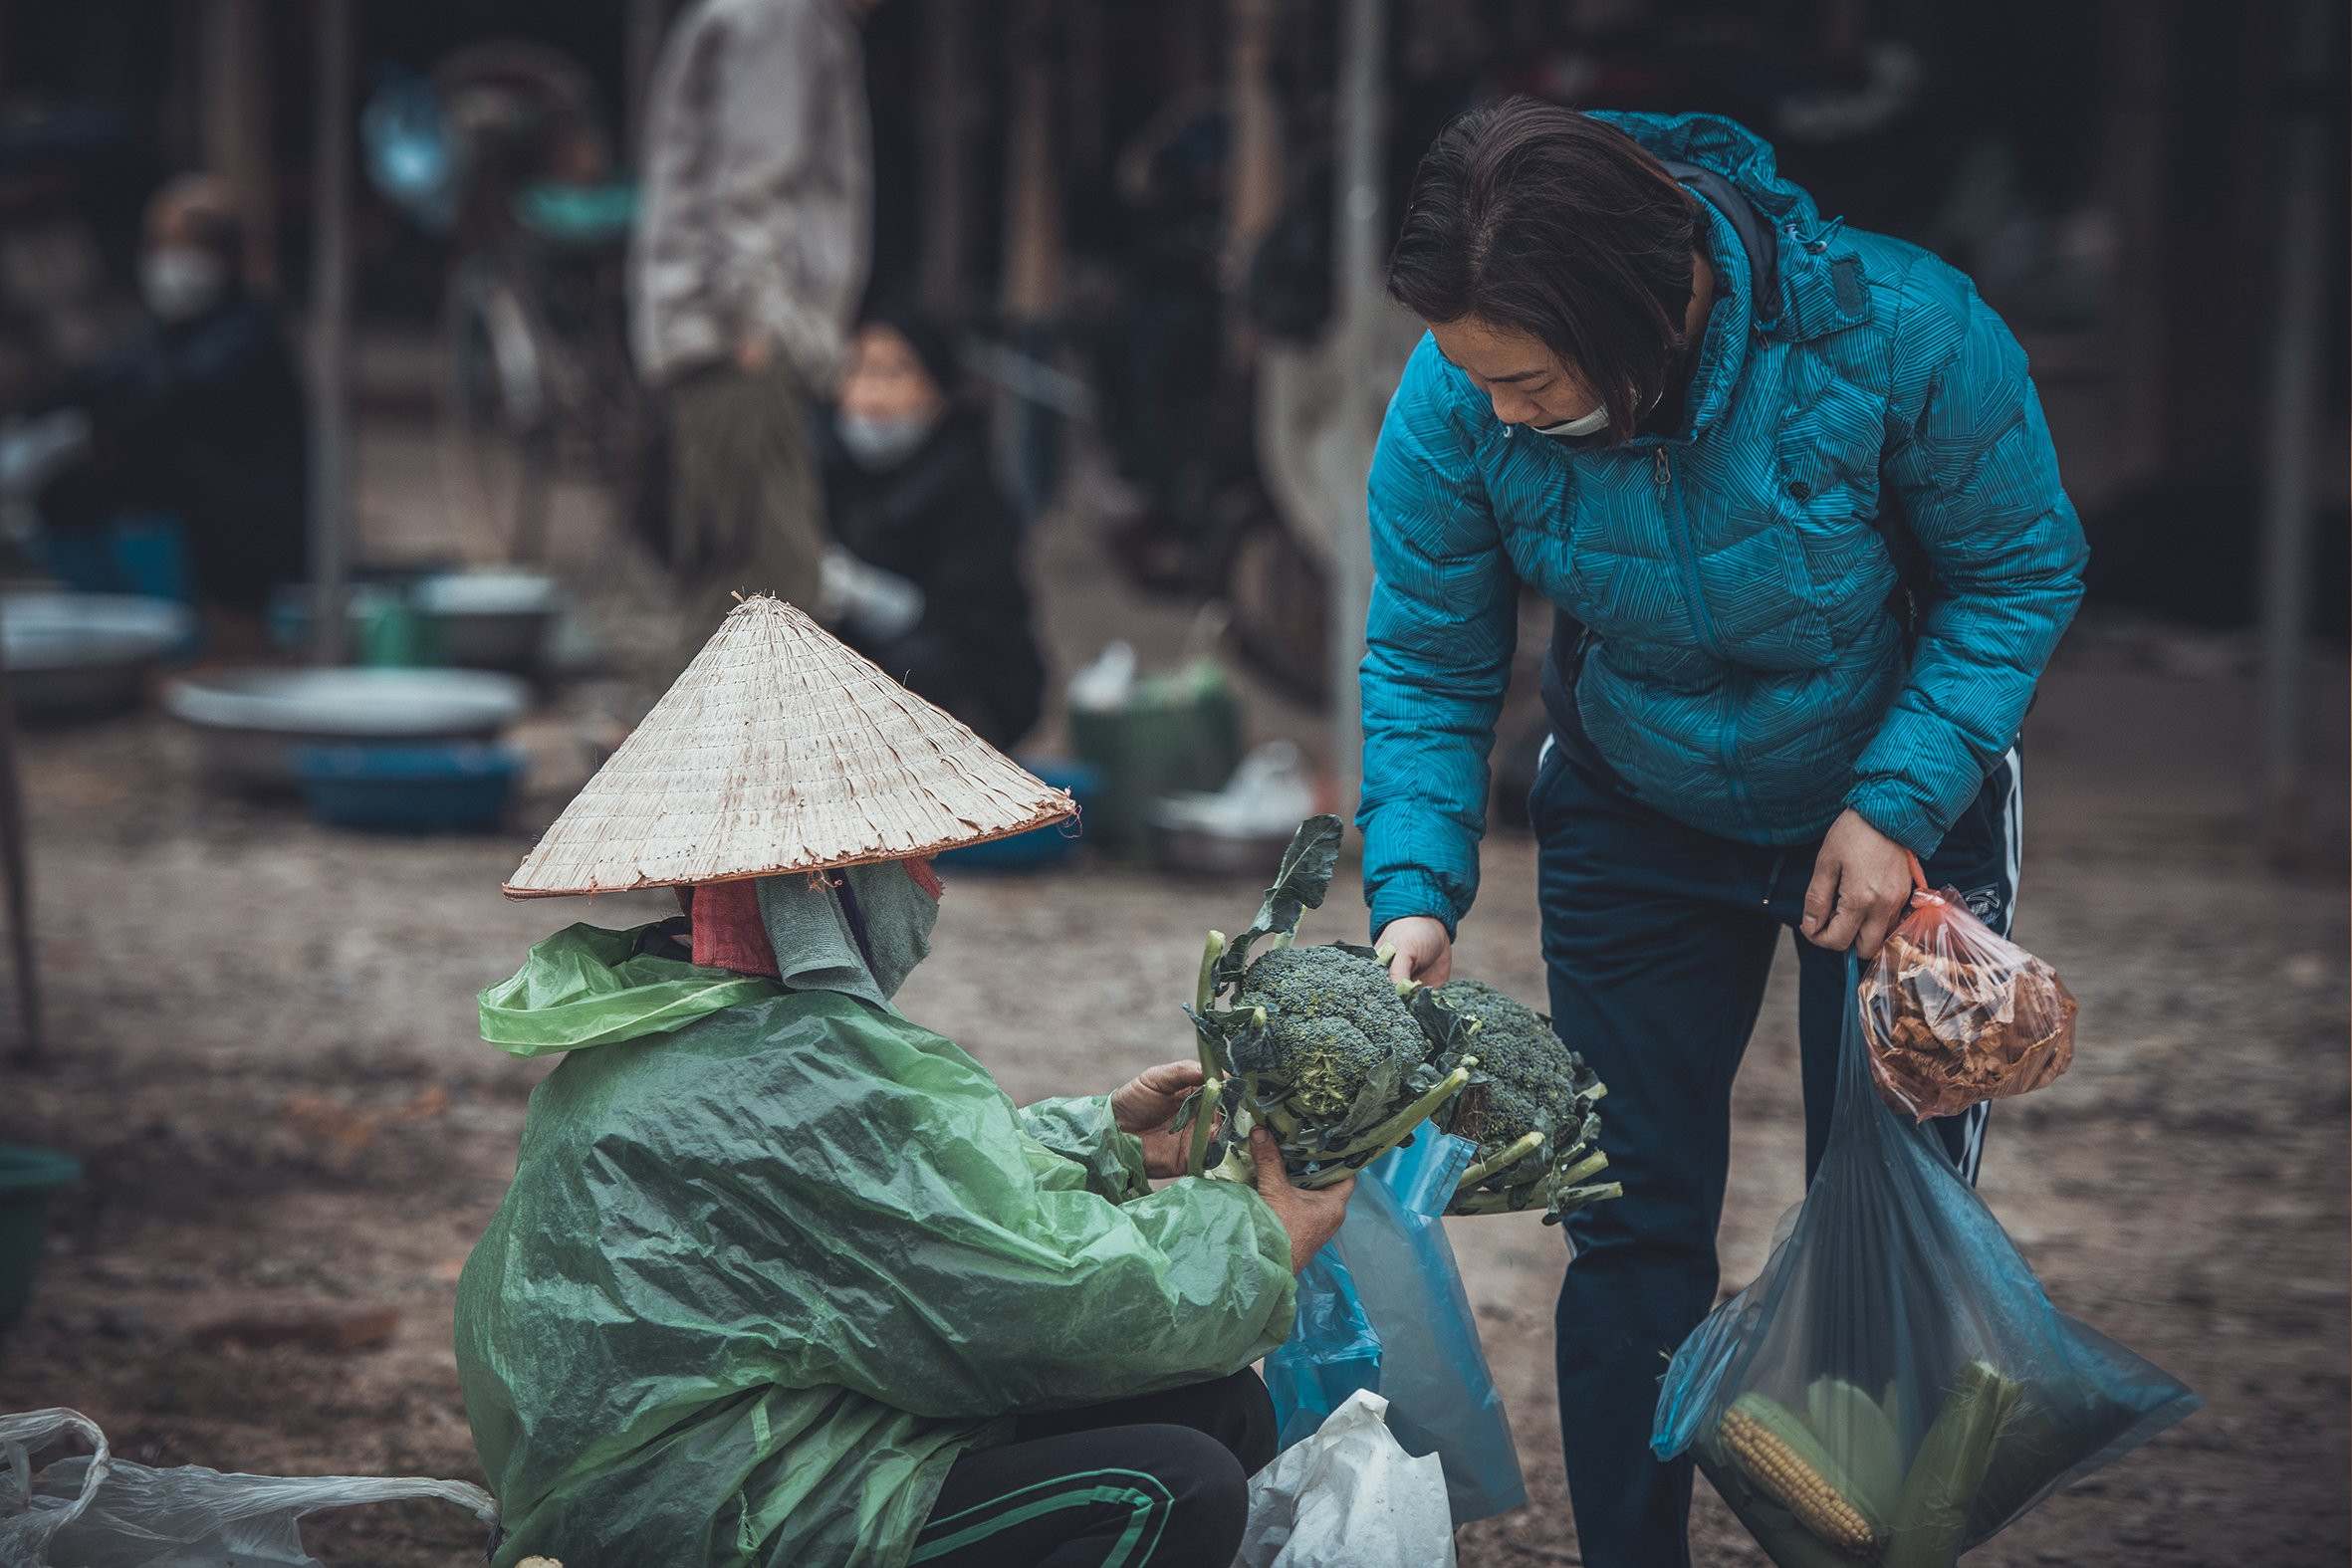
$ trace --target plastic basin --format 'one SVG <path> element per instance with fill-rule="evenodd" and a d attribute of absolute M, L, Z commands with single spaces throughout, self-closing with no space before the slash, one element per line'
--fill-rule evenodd
<path fill-rule="evenodd" d="M 1080 816 L 1005 837 L 943 851 L 937 857 L 938 866 L 952 870 L 1020 873 L 1045 869 L 1067 861 L 1074 853 L 1089 811 L 1102 790 L 1099 772 L 1083 765 L 1026 762 L 1022 765 L 1047 784 L 1068 790 L 1079 804 Z"/>
<path fill-rule="evenodd" d="M 0 595 L 0 663 L 6 667 L 11 698 L 22 714 L 43 717 L 109 712 L 136 704 L 145 671 L 186 642 L 194 630 L 194 616 L 186 606 L 167 599 L 121 594 L 63 592 L 18 592 Z"/>
<path fill-rule="evenodd" d="M 291 761 L 314 817 L 331 825 L 385 832 L 486 832 L 498 829 L 525 765 L 521 754 L 507 747 L 462 743 L 418 746 L 303 746 L 295 749 Z"/>
<path fill-rule="evenodd" d="M 299 783 L 291 768 L 291 750 L 304 745 L 420 745 L 492 740 L 527 709 L 529 686 L 514 677 L 481 671 L 452 669 L 245 669 L 212 670 L 173 680 L 163 689 L 163 707 L 195 732 L 202 771 L 218 783 L 259 790 L 287 790 Z"/>
<path fill-rule="evenodd" d="M 46 1213 L 51 1193 L 80 1179 L 80 1164 L 66 1155 L 30 1146 L 0 1145 L 0 1327 L 14 1321 L 22 1314 L 29 1296 L 42 1247 Z"/>

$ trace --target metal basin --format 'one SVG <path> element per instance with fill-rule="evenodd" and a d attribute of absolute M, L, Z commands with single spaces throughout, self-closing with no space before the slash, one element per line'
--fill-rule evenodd
<path fill-rule="evenodd" d="M 168 599 L 128 595 L 43 591 L 0 594 L 0 662 L 6 668 L 11 698 L 20 714 L 44 718 L 101 714 L 136 705 L 146 672 L 190 635 L 195 621 L 188 607 Z"/>
<path fill-rule="evenodd" d="M 561 608 L 561 594 L 555 579 L 542 573 L 504 570 L 449 573 L 423 578 L 414 585 L 414 600 L 419 610 L 438 619 L 446 628 L 448 662 L 470 668 L 527 672 L 538 666 L 549 632 Z"/>
<path fill-rule="evenodd" d="M 162 693 L 164 710 L 188 725 L 196 738 L 200 770 L 216 783 L 265 791 L 289 791 L 298 784 L 290 754 L 295 747 L 342 742 L 414 742 L 490 740 L 527 710 L 529 687 L 510 675 L 462 669 L 333 669 L 299 670 L 250 668 L 208 671 L 170 681 Z"/>

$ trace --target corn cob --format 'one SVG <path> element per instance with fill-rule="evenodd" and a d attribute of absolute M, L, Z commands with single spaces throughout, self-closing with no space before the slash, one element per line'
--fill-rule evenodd
<path fill-rule="evenodd" d="M 1793 1443 L 1788 1428 L 1795 1426 L 1794 1417 L 1776 1421 L 1780 1408 L 1755 1395 L 1743 1396 L 1721 1419 L 1717 1435 L 1724 1453 L 1769 1496 L 1825 1542 L 1858 1558 L 1875 1559 L 1884 1544 L 1878 1529 L 1822 1470 L 1830 1467 L 1815 1442 Z"/>
<path fill-rule="evenodd" d="M 1998 1438 L 2023 1392 L 2020 1386 L 1981 1359 L 1964 1368 L 1912 1460 L 1894 1513 L 1890 1562 L 1901 1568 L 1949 1568 L 1961 1554 L 1969 1511 L 1985 1478 Z"/>

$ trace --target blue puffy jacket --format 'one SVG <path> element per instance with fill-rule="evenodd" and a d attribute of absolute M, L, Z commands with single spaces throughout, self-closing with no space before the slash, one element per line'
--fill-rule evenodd
<path fill-rule="evenodd" d="M 1809 195 L 1777 176 L 1768 144 L 1715 115 L 1607 117 L 1654 153 L 1725 177 L 1776 237 L 1776 299 L 1755 300 L 1754 269 L 1731 220 L 1704 199 L 1702 237 L 1719 286 L 1676 436 L 1578 448 L 1498 422 L 1488 399 L 1424 337 L 1390 402 L 1369 480 L 1369 517 L 1376 577 L 1362 668 L 1365 881 L 1374 929 L 1404 915 L 1436 915 L 1452 927 L 1476 894 L 1493 731 L 1510 673 L 1523 580 L 1591 631 L 1573 699 L 1589 744 L 1641 799 L 1691 826 L 1750 844 L 1798 844 L 1818 836 L 1845 805 L 1924 857 L 2015 739 L 2037 678 L 2079 600 L 2086 551 L 2020 346 L 1964 276 L 1914 245 L 1822 222 Z M 1911 645 L 1889 604 L 1899 577 L 1877 518 L 1894 501 L 1933 573 Z"/>

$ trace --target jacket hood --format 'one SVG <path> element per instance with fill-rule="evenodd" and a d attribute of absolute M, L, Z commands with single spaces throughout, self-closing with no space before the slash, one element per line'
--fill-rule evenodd
<path fill-rule="evenodd" d="M 1859 254 L 1839 237 L 1843 219 L 1822 219 L 1811 194 L 1778 174 L 1772 147 L 1763 138 L 1734 120 L 1718 115 L 1597 112 L 1591 116 L 1615 126 L 1662 160 L 1690 164 L 1722 176 L 1775 235 L 1774 276 L 1764 285 L 1777 295 L 1777 310 L 1758 305 L 1752 316 L 1768 336 L 1798 341 L 1861 324 L 1870 318 Z"/>
<path fill-rule="evenodd" d="M 612 1043 L 675 1030 L 724 1008 L 783 995 L 777 982 L 641 952 L 644 926 L 616 932 L 583 923 L 567 927 L 533 946 L 522 968 L 511 978 L 478 994 L 481 1034 L 485 1041 L 518 1056 L 528 1057 Z"/>

